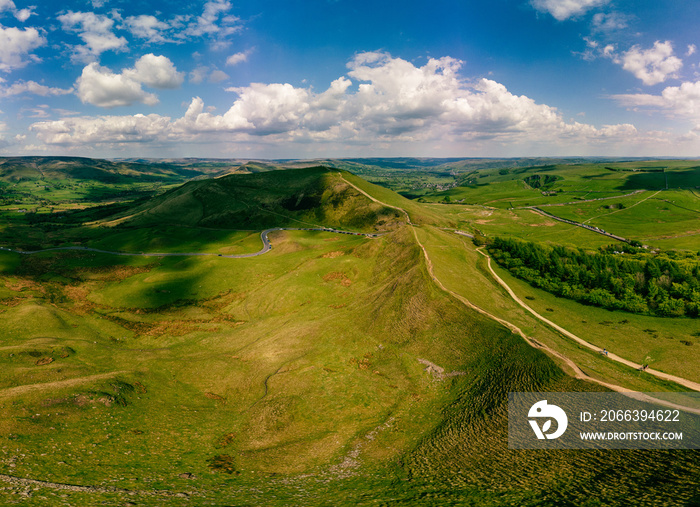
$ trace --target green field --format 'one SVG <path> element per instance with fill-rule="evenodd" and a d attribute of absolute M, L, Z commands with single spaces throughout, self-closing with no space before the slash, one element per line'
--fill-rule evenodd
<path fill-rule="evenodd" d="M 126 257 L 76 250 L 23 255 L 0 251 L 0 505 L 468 505 L 483 506 L 590 505 L 696 505 L 700 500 L 698 451 L 520 451 L 507 448 L 507 398 L 510 391 L 602 391 L 600 384 L 574 378 L 562 355 L 574 361 L 592 379 L 640 391 L 680 391 L 680 386 L 610 360 L 570 340 L 522 309 L 494 280 L 473 241 L 453 230 L 592 249 L 615 243 L 607 237 L 521 209 L 507 209 L 518 202 L 631 192 L 622 188 L 666 173 L 612 170 L 601 167 L 654 169 L 664 163 L 677 182 L 694 182 L 690 163 L 677 161 L 591 164 L 579 166 L 553 165 L 561 195 L 544 197 L 521 180 L 543 170 L 482 160 L 483 186 L 453 188 L 449 205 L 409 199 L 344 170 L 315 167 L 277 171 L 264 164 L 214 179 L 198 179 L 150 197 L 41 217 L 0 211 L 0 246 L 23 249 L 75 245 L 126 252 L 252 253 L 260 250 L 262 228 L 320 226 L 379 234 L 373 237 L 316 231 L 284 230 L 271 233 L 272 251 L 256 257 Z M 534 309 L 595 345 L 668 373 L 700 382 L 700 327 L 695 319 L 648 317 L 584 306 L 533 288 L 496 267 L 507 284 Z M 695 209 L 692 190 L 669 190 L 632 207 L 658 190 L 651 188 L 625 199 L 619 213 L 594 219 L 599 227 L 648 241 L 658 248 L 692 250 L 693 235 L 678 243 L 642 217 L 663 216 L 664 207 L 683 206 L 683 213 L 669 213 L 666 224 L 677 232 L 689 226 Z M 430 269 L 445 288 L 498 318 L 506 320 L 561 357 L 532 348 L 520 336 L 441 289 Z M 580 222 L 596 216 L 605 201 L 544 208 Z M 407 160 L 362 162 L 366 171 L 379 166 L 387 179 L 407 165 L 418 172 L 420 163 Z M 468 182 L 474 162 L 441 161 Z M 169 160 L 169 167 L 197 169 Z M 61 484 L 86 487 L 82 490 L 61 488 Z M 212 162 L 206 170 L 226 168 Z M 52 484 L 20 482 L 27 478 Z M 79 204 L 67 197 L 65 207 Z"/>

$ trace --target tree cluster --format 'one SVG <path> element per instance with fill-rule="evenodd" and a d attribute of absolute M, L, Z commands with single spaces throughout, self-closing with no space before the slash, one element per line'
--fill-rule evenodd
<path fill-rule="evenodd" d="M 649 253 L 637 253 L 635 248 L 625 248 L 626 254 L 608 247 L 595 252 L 557 246 L 551 247 L 513 239 L 495 238 L 488 248 L 493 258 L 512 273 L 532 285 L 564 298 L 608 309 L 671 317 L 683 316 L 698 317 L 700 310 L 700 264 L 695 260 L 676 261 L 664 255 L 653 255 Z"/>

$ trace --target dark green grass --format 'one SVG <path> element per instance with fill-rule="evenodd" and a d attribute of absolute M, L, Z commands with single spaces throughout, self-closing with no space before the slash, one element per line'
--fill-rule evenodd
<path fill-rule="evenodd" d="M 372 231 L 389 227 L 401 218 L 398 212 L 373 202 L 342 181 L 337 171 L 322 167 L 248 174 L 234 174 L 213 180 L 191 182 L 121 214 L 126 225 L 141 227 L 160 223 L 219 228 L 262 229 L 278 226 L 321 226 L 335 227 L 344 226 L 355 230 Z"/>

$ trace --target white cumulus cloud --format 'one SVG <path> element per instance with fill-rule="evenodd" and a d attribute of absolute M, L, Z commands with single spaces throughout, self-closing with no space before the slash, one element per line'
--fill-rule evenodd
<path fill-rule="evenodd" d="M 114 20 L 105 15 L 98 15 L 92 12 L 77 12 L 70 11 L 57 17 L 65 31 L 76 33 L 83 41 L 84 45 L 73 46 L 73 58 L 79 61 L 94 62 L 104 51 L 113 50 L 118 51 L 127 47 L 127 40 L 123 37 L 117 37 L 113 32 Z"/>
<path fill-rule="evenodd" d="M 253 50 L 250 49 L 245 51 L 236 53 L 228 57 L 226 61 L 226 65 L 233 66 L 243 62 L 246 62 Z"/>
<path fill-rule="evenodd" d="M 370 146 L 379 143 L 464 142 L 529 143 L 568 143 L 572 146 L 612 143 L 634 139 L 640 134 L 630 124 L 595 126 L 564 120 L 557 109 L 524 96 L 514 94 L 502 84 L 488 79 L 465 81 L 458 73 L 464 63 L 451 57 L 431 58 L 422 67 L 383 52 L 358 53 L 348 64 L 348 74 L 335 79 L 327 89 L 319 93 L 308 87 L 296 87 L 286 83 L 253 83 L 248 86 L 226 89 L 238 95 L 224 114 L 214 114 L 199 97 L 193 98 L 184 116 L 175 120 L 157 115 L 107 116 L 36 123 L 32 128 L 44 143 L 76 146 L 101 143 L 142 142 L 246 142 L 254 139 L 256 143 L 307 143 L 311 141 Z M 130 79 L 127 70 L 118 76 L 92 63 L 85 70 L 78 87 L 81 98 L 105 107 L 152 101 L 139 86 L 140 82 Z M 93 95 L 85 97 L 84 88 L 92 91 Z"/>
<path fill-rule="evenodd" d="M 33 50 L 46 44 L 46 40 L 39 32 L 36 28 L 31 27 L 24 29 L 20 29 L 13 27 L 4 28 L 0 25 L 0 70 L 7 71 L 23 67 L 28 63 L 28 58 L 31 60 L 38 60 L 37 56 L 30 54 Z"/>
<path fill-rule="evenodd" d="M 137 60 L 133 69 L 127 69 L 123 73 L 126 77 L 155 88 L 164 89 L 171 89 L 178 88 L 184 81 L 184 73 L 178 72 L 174 64 L 166 56 L 158 56 L 151 53 L 143 56 Z"/>
<path fill-rule="evenodd" d="M 184 74 L 178 71 L 174 65 L 167 57 L 148 54 L 138 59 L 133 68 L 125 69 L 119 74 L 113 73 L 110 69 L 100 66 L 96 63 L 92 63 L 84 68 L 82 74 L 76 82 L 77 94 L 83 103 L 87 103 L 107 108 L 131 105 L 135 103 L 143 103 L 147 105 L 154 105 L 158 103 L 158 99 L 154 94 L 143 91 L 142 84 L 161 89 L 177 88 L 184 82 Z"/>
<path fill-rule="evenodd" d="M 0 0 L 0 13 L 7 11 L 11 11 L 15 18 L 21 22 L 25 22 L 28 18 L 34 14 L 35 7 L 25 8 L 21 9 L 17 9 L 16 4 L 11 0 Z"/>
<path fill-rule="evenodd" d="M 197 37 L 206 36 L 217 38 L 220 46 L 223 47 L 228 44 L 223 38 L 240 30 L 242 26 L 240 18 L 233 15 L 225 14 L 232 9 L 232 4 L 227 0 L 210 0 L 204 6 L 202 14 L 189 23 L 184 33 L 187 36 L 193 36 Z"/>
<path fill-rule="evenodd" d="M 109 108 L 132 105 L 139 102 L 148 105 L 154 105 L 158 103 L 158 98 L 153 94 L 144 91 L 140 83 L 122 74 L 115 74 L 108 69 L 100 66 L 96 63 L 91 63 L 83 69 L 82 75 L 76 80 L 77 94 L 81 101 L 101 107 Z"/>
<path fill-rule="evenodd" d="M 220 70 L 216 69 L 216 70 L 212 71 L 209 76 L 209 81 L 213 83 L 219 83 L 228 79 L 229 79 L 229 75 L 224 72 Z"/>
<path fill-rule="evenodd" d="M 0 97 L 5 97 L 12 96 L 24 93 L 30 93 L 42 96 L 54 96 L 65 95 L 73 93 L 73 88 L 65 89 L 53 87 L 49 87 L 30 80 L 31 81 L 19 81 L 7 87 L 0 87 Z"/>
<path fill-rule="evenodd" d="M 542 12 L 547 12 L 553 16 L 557 20 L 562 21 L 582 14 L 593 8 L 606 4 L 610 0 L 532 0 L 531 3 L 534 8 Z"/>
<path fill-rule="evenodd" d="M 203 112 L 203 101 L 198 97 L 193 100 L 185 116 L 176 122 L 176 127 L 189 132 L 244 131 L 253 135 L 268 135 L 291 131 L 299 128 L 305 114 L 309 109 L 310 92 L 305 89 L 296 88 L 289 84 L 270 84 L 252 83 L 249 87 L 231 88 L 226 90 L 238 93 L 239 97 L 224 115 L 219 116 Z"/>
<path fill-rule="evenodd" d="M 661 42 L 657 40 L 651 49 L 642 49 L 636 45 L 620 55 L 616 60 L 617 63 L 621 64 L 623 69 L 632 73 L 646 85 L 653 85 L 658 84 L 671 77 L 676 77 L 676 72 L 680 70 L 683 64 L 682 60 L 673 54 L 673 47 L 670 41 Z"/>
<path fill-rule="evenodd" d="M 628 27 L 629 17 L 623 14 L 616 12 L 611 12 L 609 13 L 596 13 L 592 19 L 592 28 L 594 32 L 612 32 L 624 29 Z"/>
<path fill-rule="evenodd" d="M 172 129 L 170 118 L 154 114 L 150 115 L 137 114 L 132 116 L 110 116 L 71 118 L 54 121 L 40 122 L 35 123 L 30 126 L 30 131 L 35 132 L 39 140 L 50 145 L 65 145 L 69 146 L 114 143 L 146 142 L 164 140 Z"/>
<path fill-rule="evenodd" d="M 165 35 L 171 27 L 168 23 L 161 21 L 153 15 L 140 15 L 138 16 L 128 16 L 124 21 L 124 25 L 134 36 L 145 40 L 150 43 L 158 43 L 167 42 Z"/>
<path fill-rule="evenodd" d="M 693 82 L 684 82 L 680 86 L 666 87 L 659 95 L 649 94 L 627 94 L 613 95 L 612 98 L 618 101 L 621 105 L 631 108 L 649 108 L 666 112 L 668 114 L 675 116 L 694 119 L 700 123 L 700 81 Z"/>
<path fill-rule="evenodd" d="M 196 84 L 200 84 L 206 80 L 211 83 L 219 83 L 228 79 L 229 75 L 222 71 L 213 67 L 202 65 L 200 65 L 189 73 L 189 82 Z"/>

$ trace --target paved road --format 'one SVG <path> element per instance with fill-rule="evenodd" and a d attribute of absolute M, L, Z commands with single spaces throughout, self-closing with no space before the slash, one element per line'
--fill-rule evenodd
<path fill-rule="evenodd" d="M 584 203 L 622 198 L 632 196 L 645 191 L 646 190 L 640 189 L 641 190 L 636 190 L 627 194 L 620 195 L 616 195 L 609 197 L 604 197 L 589 199 L 584 199 L 573 201 L 561 203 L 551 203 L 539 204 L 538 207 L 551 206 L 560 206 L 573 205 L 577 204 Z M 526 209 L 533 208 L 533 206 L 519 206 L 509 209 Z"/>
<path fill-rule="evenodd" d="M 586 229 L 622 242 L 630 243 L 630 240 L 620 236 L 613 234 L 594 226 L 588 225 L 588 222 L 595 219 L 612 214 L 628 210 L 657 195 L 662 190 L 660 190 L 655 193 L 635 203 L 627 208 L 624 208 L 608 213 L 591 218 L 581 223 L 559 217 L 543 210 L 536 206 L 531 206 L 520 208 L 518 209 L 529 209 L 546 217 Z M 624 197 L 637 194 L 645 190 L 638 190 L 624 196 L 617 196 L 620 197 Z M 600 198 L 587 201 L 578 201 L 581 202 L 588 202 L 607 199 L 611 198 Z M 550 204 L 548 205 L 540 205 L 543 206 L 556 206 L 560 204 Z"/>
<path fill-rule="evenodd" d="M 1 250 L 27 255 L 35 254 L 44 252 L 68 250 L 93 252 L 123 256 L 165 257 L 200 256 L 216 256 L 224 258 L 243 258 L 259 256 L 270 251 L 272 247 L 268 237 L 269 233 L 281 230 L 297 230 L 331 232 L 341 234 L 363 236 L 371 238 L 375 238 L 380 236 L 380 234 L 363 233 L 345 231 L 329 228 L 270 228 L 261 232 L 261 239 L 263 244 L 263 248 L 257 252 L 245 254 L 236 254 L 228 255 L 213 253 L 188 252 L 184 253 L 143 253 L 145 252 L 134 253 L 104 250 L 88 247 L 71 246 L 67 247 L 57 247 L 30 251 L 16 250 L 4 247 L 0 247 Z"/>
<path fill-rule="evenodd" d="M 628 243 L 631 241 L 625 238 L 605 231 L 597 227 L 585 224 L 562 218 L 544 211 L 536 207 L 529 207 L 530 210 L 537 213 L 549 218 L 586 229 L 593 232 L 606 236 L 619 241 Z"/>

